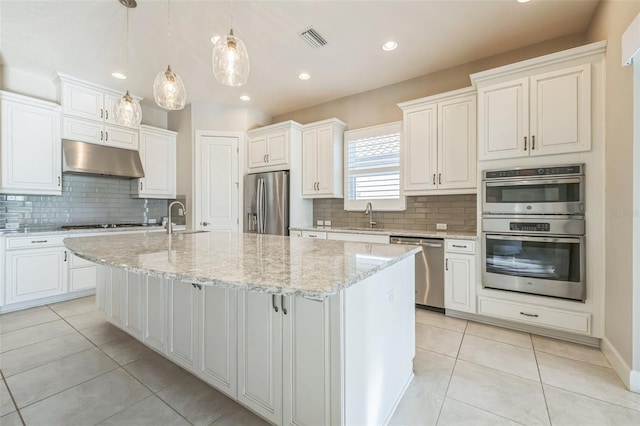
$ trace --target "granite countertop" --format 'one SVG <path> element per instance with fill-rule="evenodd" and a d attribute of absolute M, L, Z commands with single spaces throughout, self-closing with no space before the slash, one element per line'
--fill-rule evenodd
<path fill-rule="evenodd" d="M 426 238 L 460 239 L 471 240 L 478 240 L 478 235 L 474 232 L 439 231 L 404 230 L 400 229 L 376 228 L 351 228 L 329 227 L 290 227 L 290 231 L 333 232 L 363 234 L 373 234 L 395 236 L 417 237 Z"/>
<path fill-rule="evenodd" d="M 165 230 L 161 225 L 157 224 L 158 225 L 146 225 L 111 228 L 69 229 L 62 229 L 58 226 L 46 226 L 30 227 L 17 230 L 12 230 L 0 229 L 0 237 L 18 237 L 42 235 L 54 235 L 75 234 L 98 233 L 123 232 L 132 231 L 154 231 Z"/>
<path fill-rule="evenodd" d="M 420 251 L 419 247 L 413 246 L 320 240 L 240 233 L 203 232 L 168 235 L 164 233 L 67 238 L 63 241 L 67 248 L 80 257 L 93 262 L 137 272 L 200 284 L 239 288 L 276 294 L 296 295 L 315 300 L 321 300 L 386 268 Z"/>

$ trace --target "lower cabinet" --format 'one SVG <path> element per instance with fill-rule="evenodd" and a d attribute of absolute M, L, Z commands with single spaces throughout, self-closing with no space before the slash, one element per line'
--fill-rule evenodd
<path fill-rule="evenodd" d="M 32 249 L 7 250 L 5 263 L 6 275 L 8 281 L 6 289 L 6 304 L 23 302 L 38 298 L 48 297 L 67 293 L 67 261 L 69 254 L 63 247 L 44 247 Z"/>
<path fill-rule="evenodd" d="M 445 247 L 445 308 L 451 310 L 474 313 L 476 312 L 476 263 L 475 244 L 473 241 L 453 240 L 446 240 Z"/>
<path fill-rule="evenodd" d="M 126 271 L 124 285 L 121 287 L 122 291 L 122 297 L 124 297 L 122 313 L 123 325 L 127 332 L 138 339 L 142 341 L 143 331 L 143 290 L 142 280 L 146 277 L 136 273 Z"/>
<path fill-rule="evenodd" d="M 167 345 L 167 326 L 166 321 L 167 303 L 167 284 L 165 279 L 151 276 L 143 276 L 143 292 L 142 299 L 144 323 L 143 342 L 161 353 L 165 353 Z"/>

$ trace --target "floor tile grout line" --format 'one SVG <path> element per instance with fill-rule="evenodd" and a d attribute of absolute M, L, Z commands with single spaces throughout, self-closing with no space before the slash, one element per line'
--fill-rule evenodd
<path fill-rule="evenodd" d="M 640 409 L 635 409 L 609 401 L 608 401 L 589 395 L 582 394 L 568 389 L 562 388 L 558 386 L 546 383 L 542 383 L 543 387 L 545 386 L 569 393 L 575 395 L 593 400 L 599 402 L 614 406 L 615 407 L 621 408 L 632 411 L 640 413 Z"/>
<path fill-rule="evenodd" d="M 512 373 L 488 366 L 464 359 L 461 359 L 457 358 L 457 360 L 467 363 L 472 364 L 475 366 L 486 368 L 488 369 L 496 372 L 505 374 L 515 378 L 526 380 L 535 383 L 540 384 L 543 382 L 537 380 L 525 377 Z"/>
<path fill-rule="evenodd" d="M 438 424 L 448 393 L 449 389 L 455 370 L 458 360 L 457 355 L 454 359 L 454 365 L 453 365 L 449 379 L 447 383 L 447 386 L 445 390 L 444 395 L 436 420 L 435 425 L 439 425 Z"/>
<path fill-rule="evenodd" d="M 534 350 L 533 350 L 536 367 L 536 369 L 538 373 L 539 381 L 546 410 L 549 423 L 551 426 L 553 424 L 551 418 L 548 402 L 542 378 L 539 364 L 536 351 L 534 346 Z M 531 336 L 531 342 L 533 347 L 533 339 Z"/>
<path fill-rule="evenodd" d="M 2 332 L 1 331 L 0 336 L 10 333 L 23 330 L 29 328 L 46 324 L 57 321 L 59 320 L 55 319 L 50 321 L 46 321 L 39 323 L 35 324 L 13 330 Z M 5 314 L 0 314 L 0 315 L 4 315 Z"/>
<path fill-rule="evenodd" d="M 450 328 L 448 328 L 438 325 L 430 323 L 428 323 L 420 322 L 416 320 L 416 324 L 417 324 L 434 327 L 440 329 L 453 332 L 464 334 L 464 331 L 455 330 Z M 466 330 L 466 326 L 465 324 L 465 328 Z"/>
<path fill-rule="evenodd" d="M 504 344 L 516 347 L 517 348 L 530 350 L 534 350 L 532 346 L 528 348 L 522 346 L 507 342 L 487 337 L 483 336 L 481 336 L 471 333 L 465 332 L 465 335 L 469 335 L 474 337 L 479 338 L 485 339 L 490 341 Z"/>
<path fill-rule="evenodd" d="M 451 398 L 450 399 L 462 404 L 466 405 L 478 410 L 482 411 L 509 421 L 512 422 L 525 426 L 527 424 L 525 424 L 506 416 L 492 412 L 484 408 L 480 407 L 479 407 L 468 402 L 462 401 L 458 399 L 453 397 L 447 396 L 447 398 Z"/>
<path fill-rule="evenodd" d="M 572 361 L 578 362 L 592 366 L 594 366 L 616 371 L 609 365 L 610 366 L 605 366 L 600 364 L 596 364 L 588 361 L 582 360 L 577 359 L 555 353 L 549 352 L 542 350 L 537 349 L 533 348 L 535 352 L 540 352 L 547 355 L 550 355 L 565 359 L 568 359 Z"/>
<path fill-rule="evenodd" d="M 0 375 L 1 379 L 6 387 L 10 397 L 13 403 L 22 425 L 25 426 L 26 424 L 23 418 L 19 408 L 16 402 L 12 392 L 1 369 L 0 370 Z"/>
<path fill-rule="evenodd" d="M 9 350 L 1 353 L 0 356 L 14 351 L 19 350 L 42 343 L 46 342 L 63 337 L 63 336 L 72 334 L 74 332 L 78 330 L 73 329 L 75 330 L 65 331 L 65 332 L 61 334 L 48 337 L 43 340 L 26 345 L 12 349 Z"/>

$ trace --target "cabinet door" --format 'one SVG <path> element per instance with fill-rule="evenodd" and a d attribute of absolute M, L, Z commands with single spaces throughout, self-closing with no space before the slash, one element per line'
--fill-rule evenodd
<path fill-rule="evenodd" d="M 104 122 L 108 124 L 118 124 L 115 119 L 115 110 L 116 106 L 122 95 L 118 96 L 108 93 L 104 93 Z"/>
<path fill-rule="evenodd" d="M 62 124 L 63 128 L 62 133 L 62 138 L 96 144 L 103 144 L 105 135 L 103 125 L 99 123 L 91 121 L 64 116 L 63 115 Z"/>
<path fill-rule="evenodd" d="M 42 108 L 17 102 L 3 100 L 0 117 L 2 130 L 1 139 L 1 180 L 0 193 L 61 195 L 61 158 L 60 115 L 58 111 L 51 108 Z"/>
<path fill-rule="evenodd" d="M 289 132 L 283 132 L 267 136 L 267 162 L 269 166 L 285 165 L 289 165 Z"/>
<path fill-rule="evenodd" d="M 7 286 L 6 303 L 8 304 L 33 300 L 65 293 L 67 288 L 67 268 L 66 257 L 68 253 L 62 248 L 43 248 L 41 249 L 6 251 L 6 276 L 8 280 Z"/>
<path fill-rule="evenodd" d="M 280 311 L 279 302 L 280 297 L 260 292 L 238 291 L 238 400 L 242 403 L 274 424 L 282 424 L 282 315 Z M 276 313 L 274 306 L 278 309 Z"/>
<path fill-rule="evenodd" d="M 314 301 L 298 297 L 286 297 L 282 306 L 283 322 L 283 425 L 331 425 L 330 411 L 331 407 L 330 393 L 331 389 L 330 352 L 330 323 L 328 302 Z"/>
<path fill-rule="evenodd" d="M 202 344 L 199 353 L 198 376 L 208 383 L 232 397 L 236 399 L 237 379 L 236 339 L 237 333 L 237 310 L 236 289 L 208 286 L 203 286 L 199 291 L 200 303 L 199 340 Z"/>
<path fill-rule="evenodd" d="M 475 288 L 475 255 L 468 255 L 452 254 L 446 253 L 445 276 L 445 308 L 459 311 L 476 313 Z"/>
<path fill-rule="evenodd" d="M 334 134 L 332 126 L 317 129 L 317 168 L 316 170 L 318 186 L 318 195 L 329 196 L 340 195 L 334 193 L 334 169 L 335 165 L 334 160 Z"/>
<path fill-rule="evenodd" d="M 91 289 L 96 288 L 97 278 L 97 266 L 88 266 L 85 267 L 69 269 L 69 291 L 71 292 Z"/>
<path fill-rule="evenodd" d="M 127 276 L 124 295 L 124 327 L 128 333 L 142 341 L 143 325 L 143 290 L 142 281 L 143 277 L 140 273 L 127 272 Z"/>
<path fill-rule="evenodd" d="M 458 189 L 463 188 L 476 189 L 476 165 L 477 161 L 476 150 L 476 96 L 472 95 L 441 102 L 438 106 L 438 189 Z"/>
<path fill-rule="evenodd" d="M 67 83 L 63 83 L 62 92 L 62 102 L 63 114 L 86 119 L 101 121 L 104 119 L 105 112 L 104 109 L 104 97 L 102 91 L 80 85 L 76 85 Z"/>
<path fill-rule="evenodd" d="M 139 138 L 138 131 L 116 126 L 105 125 L 104 141 L 105 145 L 132 150 L 138 150 L 139 146 Z"/>
<path fill-rule="evenodd" d="M 143 167 L 145 173 L 145 177 L 131 182 L 134 187 L 134 194 L 142 198 L 154 198 L 171 199 L 176 197 L 176 139 L 174 135 L 164 135 L 156 133 L 148 133 L 140 131 L 140 155 Z"/>
<path fill-rule="evenodd" d="M 432 190 L 437 188 L 437 108 L 436 103 L 416 111 L 406 112 L 404 116 L 404 133 L 402 154 L 403 158 L 403 190 L 409 192 Z"/>
<path fill-rule="evenodd" d="M 518 80 L 478 88 L 478 98 L 479 154 L 480 160 L 488 160 L 529 156 L 529 88 L 528 77 Z"/>
<path fill-rule="evenodd" d="M 302 194 L 305 196 L 315 196 L 317 192 L 317 186 L 318 147 L 317 132 L 314 128 L 314 130 L 303 131 L 302 148 Z"/>
<path fill-rule="evenodd" d="M 531 77 L 531 155 L 542 155 L 584 151 L 591 150 L 591 80 L 590 76 L 591 64 L 580 66 L 547 73 Z"/>
<path fill-rule="evenodd" d="M 143 338 L 144 343 L 152 347 L 162 353 L 166 353 L 167 335 L 167 305 L 166 280 L 162 278 L 150 276 L 146 276 L 143 283 L 144 294 L 143 301 L 146 305 L 143 311 L 145 316 Z"/>
<path fill-rule="evenodd" d="M 262 136 L 256 138 L 250 139 L 248 145 L 248 168 L 258 168 L 263 167 L 267 165 L 267 141 L 266 136 Z"/>
<path fill-rule="evenodd" d="M 198 318 L 197 291 L 191 283 L 170 280 L 167 284 L 168 286 L 168 335 L 167 356 L 182 367 L 190 371 L 196 372 L 197 368 L 197 355 L 198 339 L 197 326 Z"/>
<path fill-rule="evenodd" d="M 115 268 L 111 268 L 110 280 L 107 281 L 107 289 L 108 305 L 107 314 L 109 321 L 119 326 L 123 327 L 123 305 L 124 293 L 126 289 L 126 273 L 123 269 Z"/>

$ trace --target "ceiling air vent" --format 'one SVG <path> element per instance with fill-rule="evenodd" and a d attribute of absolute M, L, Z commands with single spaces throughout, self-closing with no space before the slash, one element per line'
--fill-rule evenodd
<path fill-rule="evenodd" d="M 299 34 L 312 48 L 316 49 L 321 47 L 327 44 L 327 42 L 317 31 L 317 30 L 312 27 L 310 27 Z"/>

